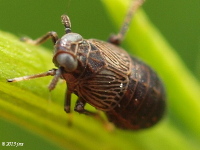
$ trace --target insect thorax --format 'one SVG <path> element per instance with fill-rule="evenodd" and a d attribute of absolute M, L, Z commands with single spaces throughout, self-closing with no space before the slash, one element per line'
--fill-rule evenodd
<path fill-rule="evenodd" d="M 129 80 L 130 69 L 131 63 L 130 56 L 120 48 L 108 43 L 97 40 L 90 39 L 92 40 L 83 41 L 83 43 L 74 46 L 73 48 L 77 49 L 77 58 L 79 61 L 79 65 L 78 69 L 74 72 L 69 74 L 70 73 L 64 73 L 63 76 L 67 82 L 69 90 L 75 93 L 83 100 L 97 108 L 101 110 L 108 111 L 113 108 L 117 106 L 122 98 L 128 86 Z"/>

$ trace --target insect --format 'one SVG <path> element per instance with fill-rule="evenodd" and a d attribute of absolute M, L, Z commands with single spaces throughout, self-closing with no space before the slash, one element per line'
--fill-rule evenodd
<path fill-rule="evenodd" d="M 74 110 L 80 113 L 95 116 L 97 113 L 86 110 L 85 106 L 87 103 L 99 110 L 104 111 L 109 121 L 115 124 L 118 128 L 130 130 L 136 130 L 146 128 L 152 126 L 158 122 L 163 115 L 165 108 L 165 94 L 163 85 L 157 75 L 151 68 L 141 61 L 134 57 L 132 57 L 124 50 L 118 46 L 121 42 L 126 32 L 133 15 L 137 9 L 143 2 L 143 0 L 136 0 L 133 1 L 120 31 L 118 35 L 111 37 L 108 42 L 106 42 L 94 39 L 84 39 L 80 34 L 71 32 L 71 23 L 68 16 L 62 14 L 61 19 L 65 29 L 65 34 L 59 39 L 56 32 L 49 32 L 42 37 L 36 40 L 32 40 L 28 38 L 24 38 L 25 42 L 36 45 L 42 43 L 48 39 L 52 39 L 54 46 L 53 62 L 57 68 L 40 74 L 33 75 L 10 79 L 8 79 L 8 82 L 13 82 L 47 76 L 54 76 L 49 86 L 50 91 L 54 89 L 60 77 L 67 82 L 67 88 L 64 103 L 64 110 L 68 113 L 70 112 L 71 94 L 75 93 L 78 97 Z"/>

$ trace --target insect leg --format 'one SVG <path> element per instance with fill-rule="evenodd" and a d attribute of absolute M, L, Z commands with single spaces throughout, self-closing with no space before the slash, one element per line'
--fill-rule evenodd
<path fill-rule="evenodd" d="M 72 92 L 68 91 L 68 89 L 66 89 L 65 98 L 64 105 L 64 109 L 66 113 L 70 113 L 71 99 L 71 93 Z"/>
<path fill-rule="evenodd" d="M 76 103 L 75 108 L 74 110 L 82 114 L 89 115 L 93 117 L 99 121 L 104 125 L 105 129 L 109 131 L 113 131 L 114 129 L 114 125 L 106 120 L 105 117 L 104 119 L 102 115 L 101 117 L 101 115 L 98 111 L 96 112 L 92 112 L 85 109 L 84 109 L 86 102 L 81 100 L 81 98 L 79 98 Z"/>
<path fill-rule="evenodd" d="M 54 76 L 56 74 L 57 70 L 58 69 L 54 69 L 50 70 L 46 72 L 38 74 L 26 76 L 14 78 L 12 79 L 7 79 L 8 82 L 16 82 L 26 80 L 37 78 L 41 77 L 50 76 Z"/>
<path fill-rule="evenodd" d="M 50 84 L 49 84 L 48 88 L 50 91 L 54 89 L 55 88 L 57 84 L 59 79 L 60 79 L 61 75 L 61 69 L 59 68 L 57 69 L 53 69 L 55 70 L 54 74 L 54 78 L 52 79 Z"/>
<path fill-rule="evenodd" d="M 130 4 L 130 8 L 129 8 L 126 16 L 125 17 L 124 21 L 120 30 L 118 34 L 116 35 L 111 35 L 111 36 L 108 41 L 113 44 L 118 45 L 120 45 L 126 34 L 129 27 L 134 14 L 135 14 L 136 10 L 144 3 L 144 0 L 132 0 L 132 3 Z"/>
<path fill-rule="evenodd" d="M 79 99 L 76 101 L 76 104 L 74 110 L 82 114 L 91 115 L 92 116 L 96 116 L 97 114 L 97 113 L 86 110 L 85 110 L 84 106 L 85 107 L 86 102 L 81 100 L 81 98 L 77 98 Z"/>
<path fill-rule="evenodd" d="M 43 43 L 49 39 L 52 39 L 52 42 L 55 44 L 58 39 L 58 36 L 56 32 L 52 31 L 50 32 L 49 32 L 43 36 L 35 40 L 33 40 L 29 38 L 25 37 L 21 38 L 21 40 L 29 44 L 35 45 L 39 45 Z"/>

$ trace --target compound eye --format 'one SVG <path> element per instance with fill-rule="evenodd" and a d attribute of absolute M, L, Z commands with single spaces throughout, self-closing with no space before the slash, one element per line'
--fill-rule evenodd
<path fill-rule="evenodd" d="M 64 67 L 65 71 L 70 72 L 74 71 L 77 67 L 78 65 L 77 59 L 76 59 L 69 54 L 65 53 L 62 53 L 56 56 L 57 64 L 62 67 Z"/>

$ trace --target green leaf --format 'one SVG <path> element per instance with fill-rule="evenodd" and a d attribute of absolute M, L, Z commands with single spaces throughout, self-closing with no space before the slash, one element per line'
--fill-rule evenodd
<path fill-rule="evenodd" d="M 65 113 L 62 106 L 66 84 L 61 81 L 53 92 L 49 93 L 47 87 L 52 77 L 48 77 L 15 83 L 7 83 L 5 79 L 15 77 L 44 72 L 54 67 L 52 63 L 52 54 L 44 48 L 39 46 L 33 46 L 20 42 L 17 37 L 4 32 L 0 32 L 0 53 L 1 57 L 0 62 L 0 116 L 7 120 L 15 123 L 27 129 L 60 146 L 60 149 L 93 149 L 142 149 L 149 150 L 154 149 L 171 150 L 176 149 L 187 150 L 200 149 L 199 141 L 200 137 L 200 122 L 199 118 L 200 110 L 199 94 L 200 86 L 194 77 L 189 72 L 175 52 L 149 21 L 144 12 L 140 10 L 135 17 L 132 25 L 125 42 L 128 46 L 129 52 L 136 55 L 145 61 L 155 69 L 161 77 L 166 87 L 168 106 L 166 115 L 162 121 L 152 128 L 136 132 L 132 131 L 125 131 L 117 129 L 112 133 L 105 130 L 102 124 L 93 118 L 75 113 L 72 116 Z M 121 0 L 102 0 L 109 13 L 116 23 L 120 25 L 128 5 L 127 1 Z M 72 119 L 73 124 L 70 128 L 67 124 L 69 119 Z M 72 100 L 75 101 L 75 95 Z"/>

